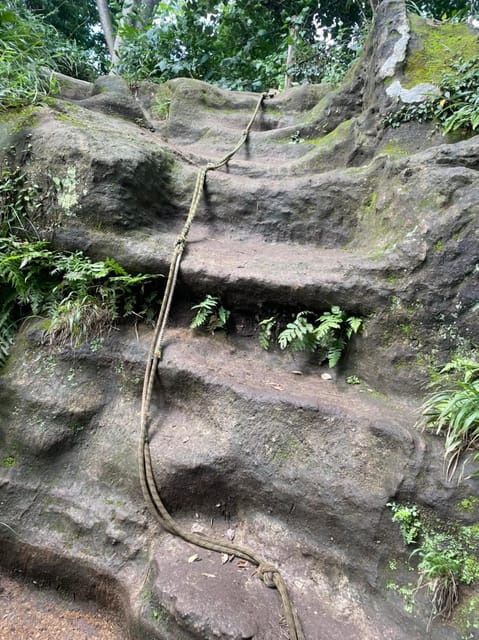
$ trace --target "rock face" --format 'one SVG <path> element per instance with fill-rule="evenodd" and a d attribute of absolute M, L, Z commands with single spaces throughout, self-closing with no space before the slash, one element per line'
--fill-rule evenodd
<path fill-rule="evenodd" d="M 404 612 L 402 603 L 385 585 L 390 580 L 389 561 L 406 555 L 385 503 L 393 499 L 410 500 L 457 519 L 457 500 L 478 491 L 477 480 L 455 487 L 443 483 L 441 444 L 414 430 L 419 383 L 425 379 L 425 365 L 445 357 L 453 346 L 477 340 L 477 216 L 479 208 L 479 136 L 452 143 L 428 125 L 410 123 L 391 131 L 382 128 L 383 115 L 393 104 L 388 82 L 403 82 L 412 31 L 402 1 L 383 1 L 365 54 L 342 87 L 296 87 L 266 101 L 246 146 L 221 170 L 210 174 L 182 265 L 152 412 L 151 446 L 158 485 L 171 512 L 189 530 L 244 542 L 281 567 L 309 640 L 344 637 L 359 640 L 460 639 L 461 630 L 435 621 L 427 633 L 427 593 L 413 618 Z M 160 639 L 278 639 L 282 635 L 278 594 L 264 588 L 251 569 L 183 543 L 159 529 L 145 508 L 139 485 L 136 457 L 142 379 L 152 329 L 125 326 L 105 339 L 101 350 L 86 343 L 76 351 L 60 345 L 42 345 L 34 323 L 24 327 L 0 380 L 0 460 L 9 461 L 0 471 L 0 521 L 15 530 L 0 527 L 0 562 L 117 606 L 125 613 L 125 637 Z M 119 79 L 101 79 L 94 88 L 66 82 L 65 98 L 35 110 L 26 126 L 2 124 L 3 146 L 14 147 L 27 175 L 42 187 L 42 207 L 36 225 L 55 246 L 99 257 L 111 256 L 133 271 L 165 274 L 191 198 L 197 168 L 232 149 L 256 105 L 257 95 L 224 91 L 195 80 L 177 79 L 161 87 L 144 83 L 131 95 Z M 276 311 L 327 310 L 333 303 L 368 318 L 365 332 L 354 341 L 335 379 L 321 379 L 321 367 L 279 353 L 260 350 L 254 322 Z M 208 293 L 219 295 L 234 318 L 237 330 L 227 337 L 193 335 L 187 328 L 189 307 Z M 357 375 L 364 382 L 358 389 L 344 383 L 345 375 Z"/>

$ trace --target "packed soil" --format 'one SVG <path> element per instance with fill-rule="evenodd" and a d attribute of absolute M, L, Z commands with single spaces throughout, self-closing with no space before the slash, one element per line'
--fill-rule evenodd
<path fill-rule="evenodd" d="M 77 601 L 72 594 L 57 591 L 42 586 L 34 581 L 0 574 L 0 640 L 72 640 L 123 640 L 124 636 L 118 619 L 115 614 L 100 607 L 93 602 Z"/>

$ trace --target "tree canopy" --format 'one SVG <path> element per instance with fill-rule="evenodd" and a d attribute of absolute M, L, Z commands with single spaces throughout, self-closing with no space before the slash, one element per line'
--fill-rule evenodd
<path fill-rule="evenodd" d="M 18 58 L 17 69 L 22 76 L 23 52 L 29 61 L 27 68 L 31 68 L 32 60 L 41 52 L 39 68 L 46 65 L 86 80 L 111 70 L 133 81 L 148 78 L 160 82 L 180 75 L 202 79 L 226 88 L 252 90 L 260 90 L 272 87 L 282 88 L 285 82 L 338 82 L 357 56 L 379 0 L 213 0 L 49 0 L 0 0 L 0 14 L 4 16 L 0 29 L 4 51 L 0 56 L 0 73 L 10 73 Z M 478 12 L 479 0 L 406 0 L 408 10 L 439 19 L 463 19 Z M 26 38 L 23 45 L 13 33 L 37 34 L 33 48 L 28 49 L 32 41 Z"/>
<path fill-rule="evenodd" d="M 311 60 L 323 58 L 326 49 L 336 54 L 338 64 L 348 64 L 356 55 L 359 29 L 371 16 L 369 3 L 308 0 L 174 0 L 169 2 L 132 0 L 126 0 L 116 12 L 106 0 L 96 0 L 115 70 L 133 79 L 149 77 L 162 80 L 181 75 L 196 77 L 230 88 L 245 89 L 257 89 L 280 85 L 284 75 L 287 49 L 292 43 L 301 55 L 291 70 L 299 79 L 318 80 L 324 72 L 318 64 L 314 74 Z M 301 62 L 301 57 L 308 61 L 306 77 Z M 332 46 L 333 41 L 341 46 L 342 52 Z"/>

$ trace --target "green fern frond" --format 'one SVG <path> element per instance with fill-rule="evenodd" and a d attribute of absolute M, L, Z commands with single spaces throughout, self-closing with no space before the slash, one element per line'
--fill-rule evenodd
<path fill-rule="evenodd" d="M 273 316 L 263 320 L 258 323 L 259 331 L 259 342 L 261 347 L 265 350 L 269 350 L 273 336 L 273 334 L 277 326 L 277 319 Z"/>
<path fill-rule="evenodd" d="M 305 311 L 299 312 L 293 322 L 288 323 L 285 329 L 278 335 L 278 342 L 281 349 L 288 349 L 292 351 L 300 351 L 313 352 L 320 349 L 325 353 L 330 367 L 336 366 L 351 335 L 359 330 L 362 325 L 362 319 L 348 316 L 339 306 L 335 305 L 330 310 L 323 313 L 314 323 L 310 321 L 311 312 Z M 267 342 L 260 332 L 260 344 L 268 346 Z"/>
<path fill-rule="evenodd" d="M 9 355 L 11 346 L 14 342 L 16 333 L 17 326 L 13 316 L 13 304 L 9 304 L 4 307 L 4 309 L 0 315 L 0 369 L 4 366 Z"/>
<path fill-rule="evenodd" d="M 286 328 L 279 334 L 278 339 L 279 346 L 283 350 L 288 348 L 292 351 L 314 351 L 317 344 L 316 338 L 314 332 L 314 327 L 312 323 L 308 321 L 307 317 L 310 312 L 304 311 L 298 313 L 294 321 L 287 324 Z"/>
<path fill-rule="evenodd" d="M 227 326 L 226 325 L 230 316 L 230 311 L 225 309 L 223 306 L 219 306 L 218 309 L 218 316 L 220 324 L 221 327 Z"/>
<path fill-rule="evenodd" d="M 194 329 L 198 328 L 202 326 L 206 323 L 207 318 L 209 317 L 210 313 L 207 308 L 199 308 L 195 316 L 190 324 L 190 328 Z"/>
<path fill-rule="evenodd" d="M 358 332 L 361 328 L 363 324 L 363 320 L 362 319 L 357 317 L 352 316 L 346 319 L 346 321 L 353 333 L 357 334 Z"/>
<path fill-rule="evenodd" d="M 195 328 L 207 327 L 213 334 L 216 329 L 222 329 L 226 327 L 230 314 L 220 303 L 220 299 L 218 297 L 207 294 L 204 300 L 198 304 L 193 306 L 192 310 L 198 310 L 190 325 L 190 328 L 197 329 Z"/>
<path fill-rule="evenodd" d="M 344 341 L 339 339 L 327 349 L 327 354 L 328 364 L 329 368 L 334 368 L 338 363 L 342 355 L 345 345 Z"/>

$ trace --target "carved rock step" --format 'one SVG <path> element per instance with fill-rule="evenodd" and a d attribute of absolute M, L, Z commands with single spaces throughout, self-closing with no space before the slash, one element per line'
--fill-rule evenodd
<path fill-rule="evenodd" d="M 361 254 L 338 250 L 329 250 L 288 243 L 268 243 L 258 237 L 215 235 L 213 229 L 197 224 L 192 230 L 181 264 L 178 288 L 194 291 L 196 298 L 206 293 L 224 294 L 231 303 L 253 307 L 263 304 L 323 309 L 335 304 L 367 314 L 387 304 L 392 288 L 381 274 L 378 263 Z M 87 246 L 91 256 L 98 258 L 113 256 L 129 270 L 143 272 L 167 274 L 177 234 L 153 232 L 132 232 L 120 238 L 115 234 L 77 228 L 74 232 L 58 230 L 57 239 L 58 246 L 71 250 Z M 158 286 L 164 286 L 161 279 Z"/>
<path fill-rule="evenodd" d="M 185 331 L 169 331 L 166 337 L 164 355 L 160 368 L 161 387 L 152 407 L 151 445 L 154 460 L 158 462 L 158 479 L 168 503 L 175 510 L 190 512 L 200 508 L 215 518 L 217 504 L 227 504 L 230 513 L 262 512 L 288 524 L 291 541 L 299 534 L 312 553 L 334 564 L 340 549 L 348 550 L 349 570 L 373 582 L 380 548 L 375 541 L 383 537 L 381 518 L 386 502 L 400 491 L 406 477 L 411 485 L 419 471 L 424 451 L 421 438 L 407 429 L 415 423 L 411 409 L 403 404 L 395 414 L 393 404 L 334 380 L 324 380 L 318 375 L 298 375 L 301 363 L 288 361 L 290 357 L 265 354 L 259 347 L 246 351 L 220 338 L 198 338 Z M 327 543 L 332 535 L 335 541 L 333 551 Z M 367 511 L 368 519 L 361 519 L 361 511 Z"/>

